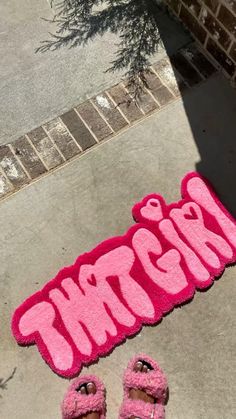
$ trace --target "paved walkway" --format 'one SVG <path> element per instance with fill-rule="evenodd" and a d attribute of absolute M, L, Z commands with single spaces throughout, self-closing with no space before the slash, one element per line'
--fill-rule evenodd
<path fill-rule="evenodd" d="M 15 376 L 9 381 L 7 390 L 1 390 L 0 417 L 4 419 L 13 418 L 55 419 L 60 417 L 59 405 L 68 382 L 52 373 L 42 360 L 35 347 L 19 348 L 10 333 L 10 321 L 13 310 L 28 296 L 37 290 L 63 266 L 71 264 L 80 253 L 87 251 L 109 236 L 122 234 L 132 222 L 131 206 L 149 192 L 161 192 L 169 203 L 180 198 L 180 181 L 186 172 L 197 169 L 207 176 L 231 211 L 236 214 L 235 182 L 236 176 L 235 162 L 236 102 L 235 93 L 224 78 L 218 74 L 188 90 L 182 99 L 177 99 L 125 131 L 76 158 L 0 202 L 0 251 L 2 259 L 0 267 L 0 313 L 0 377 L 7 378 L 16 366 Z M 235 367 L 236 363 L 235 344 L 236 311 L 235 300 L 236 284 L 235 280 L 236 268 L 231 266 L 207 293 L 198 293 L 192 303 L 175 310 L 157 326 L 144 328 L 139 335 L 114 350 L 110 356 L 101 360 L 88 369 L 104 379 L 108 392 L 108 418 L 116 419 L 122 395 L 121 382 L 122 372 L 131 356 L 138 351 L 144 351 L 157 358 L 168 375 L 170 388 L 170 397 L 167 409 L 167 419 L 219 419 L 223 418 L 232 419 L 236 417 L 235 397 L 236 389 Z"/>
<path fill-rule="evenodd" d="M 74 49 L 65 48 L 52 52 L 34 54 L 41 41 L 49 38 L 48 31 L 53 32 L 56 28 L 40 18 L 52 19 L 53 13 L 49 6 L 50 0 L 7 0 L 0 3 L 0 54 L 1 58 L 0 69 L 0 144 L 8 143 L 45 122 L 67 111 L 77 104 L 115 84 L 122 74 L 118 73 L 104 73 L 110 66 L 115 57 L 116 45 L 119 41 L 119 37 L 108 31 L 101 37 L 96 37 L 84 47 L 78 47 Z M 162 16 L 160 26 L 167 50 L 172 53 L 189 41 L 189 37 L 180 26 L 166 16 Z M 153 57 L 154 62 L 165 53 L 163 49 Z"/>
<path fill-rule="evenodd" d="M 216 70 L 199 49 L 192 43 L 188 47 L 184 47 L 170 57 L 160 59 L 150 67 L 149 72 L 145 75 L 148 88 L 143 89 L 138 101 L 134 100 L 134 93 L 129 86 L 126 80 L 104 91 L 44 124 L 5 146 L 0 146 L 0 199 L 5 197 L 30 183 L 41 176 L 58 167 L 78 155 L 125 130 L 154 112 L 158 112 L 170 103 L 176 100 L 185 91 L 209 78 Z"/>

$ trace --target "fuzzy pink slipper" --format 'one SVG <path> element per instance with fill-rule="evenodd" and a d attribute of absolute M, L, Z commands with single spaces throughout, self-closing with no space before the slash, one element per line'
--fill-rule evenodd
<path fill-rule="evenodd" d="M 167 380 L 163 372 L 155 360 L 144 354 L 140 354 L 131 359 L 126 370 L 125 371 L 123 380 L 124 386 L 124 397 L 120 412 L 119 419 L 127 419 L 133 416 L 143 419 L 165 419 L 165 410 L 164 405 L 167 395 Z M 130 389 L 137 389 L 145 391 L 148 395 L 153 396 L 156 400 L 155 404 L 145 402 L 141 400 L 136 400 L 130 399 L 129 394 Z M 134 371 L 134 366 L 139 361 L 144 361 L 151 365 L 153 369 L 148 371 L 147 373 Z"/>
<path fill-rule="evenodd" d="M 69 387 L 66 393 L 61 406 L 63 419 L 74 419 L 80 416 L 85 415 L 90 412 L 98 412 L 100 415 L 100 419 L 105 419 L 106 410 L 105 397 L 105 389 L 103 384 L 96 376 L 92 375 L 85 375 L 87 376 L 82 376 L 75 380 L 73 382 Z M 80 394 L 77 390 L 81 385 L 87 383 L 91 383 L 91 382 L 95 384 L 96 388 L 96 394 Z"/>

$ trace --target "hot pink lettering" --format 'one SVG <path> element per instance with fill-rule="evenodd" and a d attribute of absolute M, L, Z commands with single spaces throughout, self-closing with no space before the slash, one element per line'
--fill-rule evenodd
<path fill-rule="evenodd" d="M 81 325 L 85 326 L 97 345 L 104 345 L 107 340 L 107 332 L 112 336 L 117 336 L 117 331 L 116 326 L 107 311 L 104 304 L 106 304 L 115 319 L 121 324 L 127 327 L 133 326 L 136 320 L 129 310 L 121 302 L 110 286 L 106 281 L 107 278 L 113 276 L 118 277 L 122 293 L 132 311 L 138 315 L 144 317 L 154 317 L 154 308 L 150 299 L 143 289 L 133 279 L 129 273 L 132 267 L 134 260 L 134 252 L 126 246 L 122 246 L 97 259 L 96 265 L 82 265 L 79 274 L 79 284 L 82 289 L 82 292 L 72 279 L 68 278 L 63 280 L 61 284 L 62 288 L 66 291 L 68 298 L 58 289 L 53 290 L 49 293 L 50 297 L 57 307 L 60 313 L 64 323 L 80 352 L 86 355 L 90 355 L 92 350 L 92 345 Z"/>
<path fill-rule="evenodd" d="M 48 294 L 57 307 L 64 323 L 74 342 L 81 353 L 85 355 L 91 355 L 92 349 L 92 345 L 83 327 L 84 325 L 98 346 L 106 343 L 107 339 L 107 332 L 112 336 L 117 335 L 117 330 L 112 320 L 106 310 L 102 301 L 97 293 L 95 288 L 90 284 L 90 291 L 88 285 L 85 296 L 83 295 L 79 288 L 71 278 L 67 278 L 62 281 L 61 286 L 66 291 L 68 298 L 64 296 L 62 292 L 58 289 L 53 290 Z M 131 324 L 134 323 L 134 319 L 128 312 L 126 317 L 131 318 L 132 322 Z"/>
<path fill-rule="evenodd" d="M 236 250 L 236 225 L 218 199 L 214 198 L 212 194 L 207 186 L 204 182 L 198 175 L 194 177 L 190 178 L 187 182 L 186 190 L 190 197 L 210 214 L 212 215 L 217 222 L 221 228 L 226 237 L 229 241 L 234 247 Z"/>
<path fill-rule="evenodd" d="M 184 204 L 182 208 L 175 208 L 170 211 L 170 216 L 174 221 L 187 240 L 199 255 L 202 257 L 205 262 L 213 268 L 218 269 L 221 267 L 221 263 L 217 254 L 217 253 L 227 259 L 231 260 L 233 253 L 231 248 L 225 240 L 220 236 L 211 231 L 205 227 L 204 221 L 201 209 L 198 204 L 192 202 Z"/>
<path fill-rule="evenodd" d="M 192 278 L 197 285 L 202 286 L 202 284 L 208 285 L 210 281 L 211 282 L 209 273 L 200 260 L 190 247 L 181 239 L 176 230 L 171 220 L 166 219 L 159 222 L 159 228 L 165 238 L 173 245 L 177 248 L 184 258 L 187 266 L 189 270 L 194 277 Z"/>
<path fill-rule="evenodd" d="M 116 301 L 112 301 L 110 289 L 105 280 L 108 276 L 113 276 L 118 278 L 122 294 L 130 309 L 138 316 L 148 318 L 153 318 L 154 314 L 154 307 L 148 295 L 140 285 L 131 277 L 130 272 L 133 266 L 135 259 L 134 251 L 127 246 L 120 246 L 120 247 L 107 253 L 98 259 L 94 267 L 93 272 L 99 286 L 99 294 L 109 307 L 114 317 L 120 322 L 128 326 L 127 321 L 127 312 L 123 314 L 122 305 Z M 81 272 L 80 276 L 80 282 L 83 287 L 84 279 Z M 82 272 L 84 268 L 82 266 Z"/>
<path fill-rule="evenodd" d="M 134 234 L 132 244 L 143 266 L 145 271 L 148 275 L 155 283 L 169 294 L 174 295 L 182 291 L 188 284 L 184 273 L 180 265 L 180 261 L 181 257 L 178 251 L 173 248 L 162 255 L 162 248 L 160 242 L 155 235 L 148 230 L 143 228 L 141 228 Z M 155 265 L 151 262 L 150 253 L 160 256 L 157 260 Z"/>
<path fill-rule="evenodd" d="M 158 198 L 151 197 L 147 202 L 146 205 L 142 207 L 140 211 L 142 216 L 143 217 L 152 221 L 158 222 L 159 221 L 163 218 L 163 215 L 162 206 Z"/>
<path fill-rule="evenodd" d="M 73 362 L 73 353 L 71 348 L 67 341 L 64 338 L 56 329 L 53 325 L 56 316 L 55 311 L 53 307 L 50 303 L 46 302 L 41 302 L 36 304 L 23 314 L 19 321 L 19 330 L 23 336 L 27 336 L 35 333 L 39 334 L 51 358 L 55 368 L 61 371 L 69 370 L 72 366 Z"/>

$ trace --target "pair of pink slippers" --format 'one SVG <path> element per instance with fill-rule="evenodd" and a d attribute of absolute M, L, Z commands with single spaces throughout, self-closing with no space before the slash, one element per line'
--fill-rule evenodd
<path fill-rule="evenodd" d="M 157 363 L 147 355 L 141 354 L 131 359 L 125 372 L 123 380 L 124 392 L 124 397 L 119 414 L 119 419 L 128 419 L 132 417 L 143 419 L 165 419 L 165 403 L 167 396 L 167 380 L 163 372 Z M 105 419 L 106 415 L 105 388 L 102 382 L 96 376 L 90 375 L 82 376 L 75 380 L 70 386 L 66 394 L 62 403 L 62 419 L 75 419 L 92 412 L 98 412 L 100 419 Z M 139 389 L 156 399 L 154 404 L 130 398 L 130 389 Z M 82 384 L 91 382 L 95 384 L 96 389 L 96 393 L 87 395 L 81 394 L 78 390 Z M 134 370 L 138 360 L 151 366 L 147 373 Z"/>

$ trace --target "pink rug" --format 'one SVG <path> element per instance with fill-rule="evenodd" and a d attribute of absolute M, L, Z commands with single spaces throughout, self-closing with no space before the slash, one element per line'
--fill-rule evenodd
<path fill-rule="evenodd" d="M 143 324 L 153 324 L 174 307 L 192 298 L 196 289 L 204 289 L 210 286 L 215 277 L 219 276 L 228 264 L 236 261 L 236 222 L 219 201 L 206 181 L 196 173 L 189 173 L 182 181 L 182 200 L 168 206 L 160 195 L 153 194 L 146 197 L 133 207 L 133 216 L 136 222 L 123 236 L 110 238 L 99 245 L 92 251 L 79 256 L 74 265 L 64 268 L 39 291 L 30 297 L 17 308 L 12 318 L 12 331 L 18 343 L 22 345 L 36 344 L 43 358 L 55 372 L 64 377 L 74 377 L 83 366 L 92 362 L 100 356 L 108 353 L 112 348 L 140 330 Z"/>

